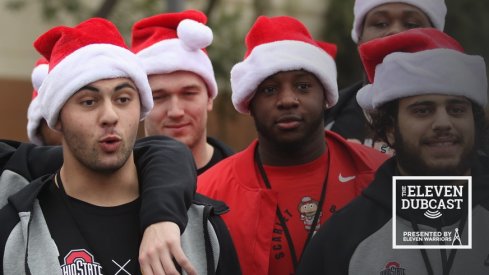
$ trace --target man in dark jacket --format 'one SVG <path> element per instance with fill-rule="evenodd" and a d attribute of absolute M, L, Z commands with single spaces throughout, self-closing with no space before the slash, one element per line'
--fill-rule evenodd
<path fill-rule="evenodd" d="M 354 19 L 352 33 L 352 38 L 354 42 L 360 45 L 373 39 L 387 36 L 411 29 L 433 27 L 443 31 L 445 22 L 446 8 L 444 0 L 403 0 L 399 1 L 383 0 L 356 0 L 354 6 Z M 361 108 L 356 101 L 356 97 L 358 90 L 368 83 L 367 79 L 364 79 L 344 89 L 340 90 L 338 103 L 332 108 L 327 110 L 325 114 L 325 125 L 326 129 L 334 131 L 347 139 L 352 139 L 368 146 L 374 147 L 386 153 L 388 147 L 381 144 L 374 144 L 371 135 L 368 131 L 367 122 Z"/>
<path fill-rule="evenodd" d="M 188 10 L 180 12 L 160 14 L 142 19 L 134 24 L 132 34 L 132 48 L 141 60 L 147 72 L 153 95 L 154 107 L 144 121 L 145 132 L 146 136 L 157 135 L 165 135 L 175 138 L 188 146 L 192 152 L 198 169 L 198 175 L 233 153 L 232 149 L 217 139 L 207 136 L 207 117 L 213 106 L 213 101 L 218 93 L 218 89 L 214 74 L 212 63 L 204 49 L 212 43 L 212 30 L 206 25 L 207 19 L 204 13 L 194 10 Z"/>
<path fill-rule="evenodd" d="M 48 124 L 63 134 L 63 165 L 55 174 L 43 176 L 26 185 L 27 176 L 18 173 L 20 168 L 7 169 L 2 172 L 2 202 L 9 202 L 0 211 L 2 238 L 0 249 L 2 256 L 1 269 L 4 274 L 78 274 L 80 269 L 92 274 L 115 274 L 122 272 L 129 274 L 148 273 L 161 274 L 172 272 L 157 265 L 151 265 L 152 270 L 146 270 L 149 266 L 142 262 L 141 271 L 138 263 L 140 238 L 139 219 L 145 217 L 138 212 L 145 204 L 140 200 L 139 181 L 148 175 L 139 175 L 134 164 L 132 151 L 137 133 L 138 121 L 146 115 L 152 107 L 151 92 L 145 71 L 140 65 L 135 55 L 126 48 L 122 38 L 113 24 L 103 19 L 90 19 L 73 28 L 57 27 L 44 34 L 35 42 L 35 46 L 50 62 L 51 70 L 40 90 L 42 113 Z M 186 254 L 200 273 L 220 273 L 239 272 L 231 240 L 222 221 L 216 216 L 228 209 L 223 205 L 203 197 L 196 197 L 188 213 L 191 218 L 182 236 L 182 245 Z M 187 161 L 179 171 L 190 176 L 195 181 L 195 167 L 188 151 L 179 147 L 181 158 Z M 19 191 L 20 183 L 26 186 Z M 10 159 L 7 165 L 16 161 Z M 145 173 L 146 165 L 140 173 Z"/>
<path fill-rule="evenodd" d="M 479 56 L 467 55 L 454 39 L 434 29 L 417 29 L 372 41 L 359 47 L 371 83 L 359 91 L 357 101 L 370 116 L 372 125 L 378 137 L 395 149 L 396 155 L 380 167 L 373 182 L 360 197 L 333 216 L 314 238 L 304 255 L 298 274 L 489 274 L 489 238 L 486 231 L 489 221 L 489 159 L 478 151 L 486 138 L 486 123 L 484 109 L 487 104 L 487 80 L 484 60 Z M 396 224 L 393 220 L 393 176 L 471 176 L 473 190 L 472 211 L 472 228 L 467 213 L 444 212 L 440 217 L 426 218 L 420 211 L 396 212 Z M 455 232 L 453 236 L 466 243 L 472 229 L 472 249 L 394 249 L 393 241 L 397 241 L 400 230 L 414 232 Z M 450 240 L 436 243 L 440 245 L 452 244 Z M 393 237 L 393 223 L 397 228 Z M 422 239 L 416 245 L 425 245 Z"/>

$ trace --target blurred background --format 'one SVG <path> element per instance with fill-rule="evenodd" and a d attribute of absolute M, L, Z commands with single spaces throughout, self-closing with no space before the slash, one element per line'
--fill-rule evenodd
<path fill-rule="evenodd" d="M 205 1 L 189 0 L 51 0 L 0 0 L 0 138 L 28 141 L 26 132 L 27 116 L 27 108 L 31 100 L 32 90 L 30 75 L 34 64 L 39 56 L 32 46 L 33 41 L 41 34 L 55 25 L 67 25 L 72 26 L 88 18 L 96 16 L 107 18 L 116 24 L 129 42 L 130 30 L 133 23 L 141 18 L 163 12 L 179 11 L 192 8 L 204 11 L 209 17 L 208 25 L 214 30 L 214 42 L 207 50 L 213 62 L 220 93 L 214 103 L 214 109 L 209 117 L 208 127 L 209 135 L 217 137 L 238 151 L 244 148 L 256 137 L 253 122 L 249 116 L 239 114 L 234 110 L 230 98 L 229 72 L 234 64 L 242 60 L 244 53 L 244 37 L 258 15 L 290 15 L 298 18 L 306 25 L 316 39 L 336 43 L 338 47 L 337 65 L 339 87 L 343 88 L 361 79 L 363 74 L 356 48 L 350 36 L 353 18 L 353 0 L 209 0 Z M 489 1 L 473 0 L 446 0 L 448 10 L 446 32 L 457 39 L 465 48 L 467 53 L 482 55 L 487 62 L 489 58 Z"/>

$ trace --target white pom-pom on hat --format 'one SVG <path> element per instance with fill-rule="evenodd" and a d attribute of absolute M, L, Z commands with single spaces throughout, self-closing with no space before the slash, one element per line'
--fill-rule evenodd
<path fill-rule="evenodd" d="M 132 38 L 132 50 L 137 54 L 143 65 L 148 75 L 157 74 L 165 74 L 177 71 L 187 71 L 195 73 L 205 81 L 209 97 L 214 99 L 218 93 L 218 89 L 211 60 L 204 49 L 212 43 L 213 37 L 212 30 L 206 25 L 207 19 L 206 15 L 200 11 L 194 10 L 187 10 L 182 12 L 170 13 L 164 13 L 141 19 L 133 25 Z"/>
<path fill-rule="evenodd" d="M 206 25 L 196 21 L 189 19 L 185 19 L 180 22 L 177 28 L 177 34 L 179 38 L 183 43 L 186 46 L 191 50 L 195 51 L 196 50 L 205 48 L 211 44 L 213 39 L 213 34 L 211 29 Z"/>

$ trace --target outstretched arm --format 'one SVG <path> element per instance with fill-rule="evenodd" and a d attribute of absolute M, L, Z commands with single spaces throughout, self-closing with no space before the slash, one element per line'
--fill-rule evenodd
<path fill-rule="evenodd" d="M 10 170 L 14 171 L 30 181 L 46 174 L 54 173 L 61 167 L 63 160 L 61 146 L 37 146 L 32 144 L 9 140 L 0 140 L 0 172 L 6 170 Z"/>
<path fill-rule="evenodd" d="M 182 232 L 187 224 L 187 210 L 190 206 L 195 191 L 196 181 L 195 168 L 192 156 L 186 146 L 172 139 L 165 137 L 148 137 L 137 141 L 134 148 L 135 160 L 141 184 L 141 195 L 143 199 L 141 210 L 141 216 L 142 230 L 150 225 L 162 221 L 170 221 L 176 223 Z M 61 146 L 38 146 L 31 144 L 7 140 L 0 140 L 0 173 L 7 169 L 15 171 L 30 181 L 46 174 L 55 173 L 61 166 L 63 161 L 62 150 Z"/>
<path fill-rule="evenodd" d="M 135 155 L 135 160 L 141 185 L 141 192 L 142 203 L 140 217 L 142 229 L 146 228 L 152 224 L 163 221 L 168 221 L 175 222 L 179 227 L 182 233 L 187 223 L 187 211 L 191 204 L 196 187 L 196 176 L 194 160 L 190 151 L 185 145 L 170 138 L 161 136 L 145 137 L 137 141 L 134 151 Z"/>
<path fill-rule="evenodd" d="M 166 137 L 147 137 L 138 141 L 135 150 L 135 159 L 141 184 L 141 193 L 142 203 L 140 217 L 144 233 L 140 248 L 139 258 L 142 274 L 179 274 L 173 260 L 174 259 L 182 269 L 191 275 L 197 273 L 183 252 L 180 242 L 180 234 L 184 231 L 187 221 L 187 210 L 190 206 L 196 188 L 196 170 L 192 154 L 185 145 L 173 139 Z"/>

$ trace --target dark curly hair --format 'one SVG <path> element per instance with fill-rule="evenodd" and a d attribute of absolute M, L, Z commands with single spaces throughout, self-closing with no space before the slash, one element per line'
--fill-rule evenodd
<path fill-rule="evenodd" d="M 369 124 L 369 131 L 372 133 L 374 141 L 382 141 L 388 144 L 391 148 L 396 149 L 396 144 L 390 144 L 387 137 L 389 131 L 396 128 L 398 121 L 398 116 L 399 100 L 395 100 L 384 104 L 382 106 L 371 112 L 367 113 Z M 488 117 L 483 107 L 471 101 L 474 119 L 476 143 L 475 144 L 477 150 L 481 150 L 487 153 L 489 148 L 489 128 Z"/>

